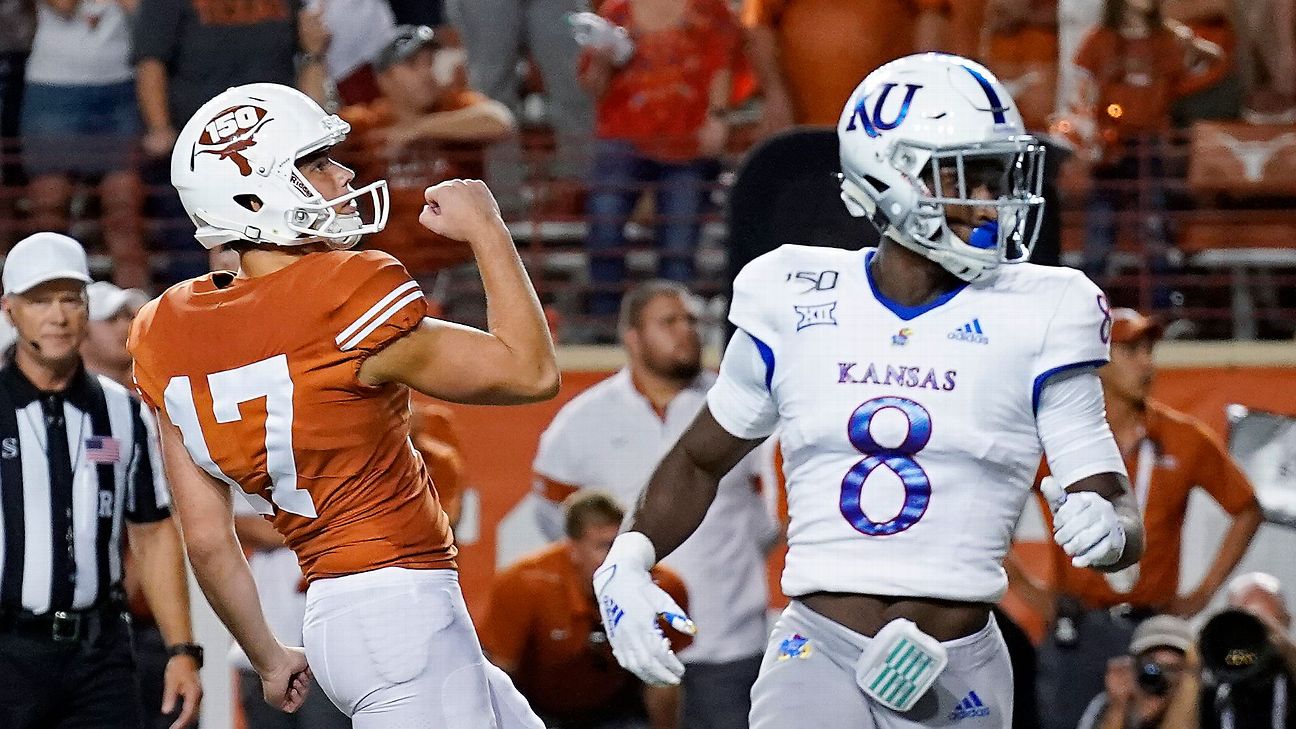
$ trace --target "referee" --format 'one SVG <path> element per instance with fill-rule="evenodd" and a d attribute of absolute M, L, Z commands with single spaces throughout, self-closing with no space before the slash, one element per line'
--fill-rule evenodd
<path fill-rule="evenodd" d="M 175 728 L 193 725 L 202 696 L 198 677 L 202 651 L 193 643 L 183 559 L 178 533 L 170 516 L 150 416 L 122 386 L 85 371 L 78 350 L 86 334 L 88 269 L 84 251 L 76 241 L 56 233 L 37 233 L 14 245 L 2 267 L 3 308 L 17 330 L 17 340 L 0 366 L 0 726 L 4 729 L 140 729 L 142 718 L 121 584 L 123 519 L 147 599 L 172 653 L 165 675 L 164 713 L 180 705 Z"/>

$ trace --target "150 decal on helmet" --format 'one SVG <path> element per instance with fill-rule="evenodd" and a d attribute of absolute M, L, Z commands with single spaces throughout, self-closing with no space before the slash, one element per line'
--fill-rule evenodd
<path fill-rule="evenodd" d="M 200 146 L 213 148 L 196 150 L 195 154 L 216 154 L 222 159 L 228 159 L 235 163 L 243 176 L 250 176 L 252 172 L 251 162 L 242 153 L 257 143 L 252 137 L 262 126 L 272 120 L 264 109 L 254 106 L 244 105 L 225 109 L 203 127 L 203 131 L 198 141 Z"/>

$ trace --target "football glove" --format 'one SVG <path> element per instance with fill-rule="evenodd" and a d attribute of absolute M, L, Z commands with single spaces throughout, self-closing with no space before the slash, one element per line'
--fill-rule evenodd
<path fill-rule="evenodd" d="M 655 561 L 655 550 L 647 537 L 638 531 L 620 534 L 614 542 L 604 563 L 594 574 L 593 584 L 604 627 L 615 657 L 623 668 L 632 672 L 646 683 L 659 686 L 679 684 L 684 671 L 683 665 L 671 650 L 669 641 L 662 632 L 658 622 L 659 617 L 674 629 L 690 635 L 697 633 L 694 625 L 670 596 L 653 582 L 649 571 Z"/>
<path fill-rule="evenodd" d="M 568 14 L 568 20 L 575 40 L 581 47 L 609 53 L 615 65 L 624 66 L 634 54 L 635 46 L 626 29 L 594 13 L 588 12 Z"/>
<path fill-rule="evenodd" d="M 1124 552 L 1126 536 L 1113 504 L 1098 494 L 1086 491 L 1068 492 L 1050 475 L 1042 480 L 1040 487 L 1054 515 L 1054 539 L 1072 559 L 1072 564 L 1078 568 L 1107 566 L 1117 562 Z"/>

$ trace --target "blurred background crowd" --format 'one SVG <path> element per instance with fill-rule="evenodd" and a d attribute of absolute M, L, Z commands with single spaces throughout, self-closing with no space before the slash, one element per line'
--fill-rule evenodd
<path fill-rule="evenodd" d="M 1296 258 L 1296 19 L 1291 0 L 602 0 L 1 0 L 0 5 L 0 252 L 32 230 L 68 231 L 90 247 L 97 276 L 153 292 L 206 268 L 168 184 L 167 157 L 177 129 L 203 101 L 230 85 L 264 80 L 296 85 L 348 121 L 354 131 L 342 155 L 366 182 L 382 176 L 392 187 L 394 206 L 388 229 L 368 243 L 401 257 L 450 317 L 474 323 L 482 317 L 466 246 L 433 240 L 415 223 L 423 186 L 452 177 L 482 177 L 492 184 L 564 343 L 612 343 L 618 298 L 633 281 L 657 276 L 686 283 L 722 310 L 735 252 L 746 244 L 723 213 L 749 149 L 804 125 L 834 125 L 849 92 L 867 72 L 890 59 L 925 49 L 957 53 L 987 64 L 1011 89 L 1030 129 L 1050 145 L 1049 213 L 1035 260 L 1082 267 L 1119 303 L 1166 314 L 1172 339 L 1291 338 Z M 777 171 L 754 180 L 757 190 L 776 196 Z"/>

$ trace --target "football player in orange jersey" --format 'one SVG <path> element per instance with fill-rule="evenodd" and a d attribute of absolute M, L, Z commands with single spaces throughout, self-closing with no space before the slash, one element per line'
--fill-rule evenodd
<path fill-rule="evenodd" d="M 444 400 L 485 404 L 527 403 L 552 398 L 560 383 L 553 347 L 540 305 L 489 190 L 479 181 L 452 180 L 429 188 L 419 222 L 435 233 L 472 245 L 488 299 L 489 332 L 431 319 L 419 284 L 386 253 L 348 251 L 363 235 L 381 230 L 388 216 L 385 181 L 351 190 L 352 173 L 327 156 L 350 128 L 294 89 L 266 83 L 230 88 L 203 106 L 180 133 L 172 158 L 172 180 L 205 248 L 223 245 L 239 252 L 240 272 L 217 272 L 178 284 L 140 310 L 130 340 L 139 391 L 159 413 L 165 461 L 191 564 L 206 597 L 261 675 L 266 701 L 290 712 L 301 704 L 311 669 L 328 696 L 362 729 L 381 727 L 543 727 L 506 675 L 485 661 L 459 590 L 452 533 L 425 466 L 409 439 L 409 388 Z M 303 650 L 280 645 L 265 623 L 245 559 L 232 530 L 231 491 L 238 490 L 271 521 L 297 555 L 309 582 Z"/>

